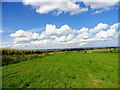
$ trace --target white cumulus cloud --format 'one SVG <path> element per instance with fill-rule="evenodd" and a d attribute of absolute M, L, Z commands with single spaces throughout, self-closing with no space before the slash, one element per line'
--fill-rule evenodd
<path fill-rule="evenodd" d="M 112 27 L 109 28 L 113 29 L 117 29 L 120 28 L 120 23 L 116 23 L 110 26 Z"/>
<path fill-rule="evenodd" d="M 82 28 L 78 30 L 74 29 L 67 25 L 66 24 L 57 29 L 56 25 L 48 24 L 47 24 L 45 29 L 44 31 L 40 33 L 32 32 L 24 30 L 19 30 L 14 33 L 10 34 L 10 38 L 11 36 L 13 39 L 13 43 L 12 41 L 9 45 L 5 43 L 4 45 L 3 43 L 3 47 L 7 47 L 18 48 L 18 47 L 25 48 L 62 48 L 79 47 L 91 44 L 91 43 L 96 46 L 96 44 L 101 42 L 102 44 L 102 41 L 106 41 L 107 42 L 111 40 L 119 35 L 119 33 L 117 29 L 119 28 L 118 25 L 120 23 L 116 23 L 112 25 L 110 25 L 103 23 L 99 23 L 99 24 L 91 29 L 86 27 L 82 27 Z M 113 39 L 116 41 L 117 41 L 117 39 Z"/>
<path fill-rule="evenodd" d="M 31 0 L 23 0 L 23 3 L 26 5 L 30 5 L 34 7 L 35 9 L 36 7 L 36 12 L 41 14 L 45 14 L 53 11 L 56 11 L 57 15 L 58 15 L 63 12 L 65 13 L 68 12 L 71 14 L 78 14 L 79 13 L 88 11 L 88 8 L 84 8 L 80 7 L 80 5 L 75 4 L 73 1 L 69 0 L 55 0 L 57 1 L 53 0 L 33 0 L 35 1 Z"/>
<path fill-rule="evenodd" d="M 25 5 L 30 5 L 35 8 L 37 13 L 44 14 L 46 14 L 50 12 L 54 12 L 56 15 L 60 15 L 59 14 L 68 12 L 69 13 L 72 15 L 88 11 L 90 6 L 90 9 L 95 10 L 94 14 L 101 13 L 101 12 L 109 10 L 113 8 L 113 7 L 118 5 L 118 1 L 120 0 L 91 0 L 93 1 L 87 0 L 22 0 Z M 80 2 L 81 2 L 86 6 L 84 7 L 82 6 Z"/>
<path fill-rule="evenodd" d="M 37 40 L 41 37 L 40 36 L 39 34 L 34 32 L 34 33 L 22 30 L 17 30 L 19 31 L 14 32 L 16 33 L 10 34 L 10 37 L 15 38 L 14 41 L 15 43 L 24 42 L 30 41 L 33 40 Z"/>
<path fill-rule="evenodd" d="M 108 25 L 103 23 L 99 23 L 97 26 L 90 30 L 90 32 L 95 33 L 99 32 L 101 30 L 107 29 Z"/>
<path fill-rule="evenodd" d="M 107 11 L 113 8 L 113 7 L 118 5 L 119 0 L 90 0 L 92 1 L 88 0 L 75 0 L 75 2 L 81 2 L 82 1 L 86 6 L 90 6 L 91 9 L 96 10 L 94 13 L 94 14 L 101 13 L 104 11 Z"/>
<path fill-rule="evenodd" d="M 55 36 L 65 36 L 73 33 L 74 31 L 67 25 L 65 25 L 61 26 L 58 30 L 55 25 L 47 24 L 46 26 L 46 30 L 43 32 L 42 32 L 40 37 L 43 38 L 48 38 L 54 35 Z"/>

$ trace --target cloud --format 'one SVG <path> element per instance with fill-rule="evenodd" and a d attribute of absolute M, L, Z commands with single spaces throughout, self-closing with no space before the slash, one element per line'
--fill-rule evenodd
<path fill-rule="evenodd" d="M 103 0 L 105 1 L 97 0 L 92 1 L 86 0 L 55 0 L 57 1 L 53 0 L 33 0 L 35 1 L 31 0 L 23 0 L 23 4 L 26 5 L 30 5 L 36 9 L 36 12 L 42 14 L 46 14 L 50 12 L 54 12 L 55 15 L 58 15 L 62 13 L 67 13 L 67 12 L 71 14 L 72 15 L 88 11 L 90 9 L 95 10 L 94 14 L 100 13 L 104 11 L 107 11 L 111 9 L 115 6 L 118 5 L 118 1 L 120 0 Z M 85 6 L 84 8 L 83 5 L 79 2 L 82 2 Z"/>
<path fill-rule="evenodd" d="M 59 28 L 56 27 L 56 25 L 48 24 L 47 23 L 44 31 L 40 33 L 27 31 L 25 30 L 19 30 L 14 33 L 10 34 L 10 38 L 11 37 L 13 38 L 13 42 L 12 42 L 8 44 L 4 43 L 3 46 L 3 47 L 16 48 L 70 48 L 90 46 L 92 43 L 92 46 L 96 46 L 98 42 L 100 44 L 97 46 L 101 45 L 100 42 L 107 42 L 111 40 L 119 35 L 119 31 L 116 29 L 120 28 L 118 27 L 119 23 L 116 23 L 112 25 L 110 25 L 103 23 L 99 23 L 99 24 L 91 29 L 86 27 L 82 27 L 82 28 L 78 30 L 74 29 L 67 25 L 66 24 L 62 26 Z M 115 41 L 118 39 L 114 39 Z"/>
<path fill-rule="evenodd" d="M 90 30 L 90 32 L 95 33 L 99 32 L 101 30 L 107 29 L 108 25 L 103 23 L 99 23 L 97 26 Z"/>
<path fill-rule="evenodd" d="M 76 2 L 79 1 L 83 1 L 83 2 L 85 5 L 90 7 L 91 9 L 96 10 L 93 14 L 102 13 L 103 11 L 107 11 L 113 8 L 113 7 L 118 5 L 119 0 L 95 0 L 91 1 L 87 0 L 75 0 Z"/>
<path fill-rule="evenodd" d="M 41 37 L 40 36 L 39 34 L 34 32 L 34 33 L 22 30 L 17 30 L 19 31 L 14 32 L 16 33 L 10 34 L 10 37 L 14 38 L 14 43 L 27 42 L 33 40 L 37 40 Z"/>
<path fill-rule="evenodd" d="M 101 13 L 104 11 L 108 11 L 109 9 L 110 8 L 106 9 L 97 10 L 92 14 L 96 14 Z"/>
<path fill-rule="evenodd" d="M 86 45 L 88 43 L 80 43 L 80 46 Z"/>
<path fill-rule="evenodd" d="M 1 28 L 0 31 L 0 33 L 3 33 L 4 32 Z"/>
<path fill-rule="evenodd" d="M 103 31 L 103 30 L 96 34 L 96 40 L 104 40 L 102 41 L 107 40 L 111 38 L 117 34 L 116 30 L 114 29 L 110 29 L 106 31 Z"/>
<path fill-rule="evenodd" d="M 61 42 L 65 42 L 70 41 L 74 39 L 74 35 L 72 34 L 67 35 L 69 36 L 61 36 L 60 38 L 58 37 L 55 38 L 55 40 Z"/>
<path fill-rule="evenodd" d="M 118 29 L 119 28 L 120 30 L 120 23 L 116 23 L 110 26 L 112 27 L 109 28 L 114 29 Z"/>
<path fill-rule="evenodd" d="M 32 1 L 34 0 L 23 0 L 23 2 L 25 5 L 29 5 L 33 6 L 36 10 L 36 12 L 42 14 L 46 14 L 50 12 L 56 11 L 56 15 L 58 15 L 63 12 L 65 12 L 63 13 L 69 12 L 71 15 L 80 13 L 88 11 L 88 8 L 83 8 L 79 6 L 81 5 L 76 4 L 70 0 L 55 0 L 57 1 L 53 0 L 49 1 L 51 0 L 38 0 L 40 1 L 36 0 Z"/>
<path fill-rule="evenodd" d="M 87 5 L 91 7 L 93 9 L 105 9 L 110 7 L 111 6 L 117 5 L 119 1 L 120 0 L 103 0 L 105 1 L 99 0 L 90 1 L 88 0 L 80 0 L 82 1 Z M 77 1 L 79 0 L 75 0 Z"/>
<path fill-rule="evenodd" d="M 78 36 L 75 38 L 82 39 L 86 39 L 90 38 L 90 36 L 89 29 L 84 27 L 82 29 L 78 30 Z"/>
<path fill-rule="evenodd" d="M 67 25 L 65 25 L 61 26 L 58 30 L 55 25 L 48 24 L 46 25 L 46 29 L 43 33 L 42 31 L 40 38 L 41 36 L 41 39 L 46 38 L 50 38 L 52 36 L 64 36 L 74 33 L 74 31 Z"/>

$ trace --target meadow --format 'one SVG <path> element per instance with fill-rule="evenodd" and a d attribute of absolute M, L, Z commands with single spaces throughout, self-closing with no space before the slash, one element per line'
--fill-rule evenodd
<path fill-rule="evenodd" d="M 2 88 L 117 88 L 118 86 L 118 51 L 116 50 L 90 50 L 88 51 L 83 51 L 63 52 L 53 52 L 51 55 L 51 52 L 47 53 L 44 57 L 30 58 L 27 60 L 23 60 L 16 63 L 13 63 L 5 64 L 1 67 L 2 69 Z M 41 55 L 43 54 L 39 54 L 37 55 Z"/>

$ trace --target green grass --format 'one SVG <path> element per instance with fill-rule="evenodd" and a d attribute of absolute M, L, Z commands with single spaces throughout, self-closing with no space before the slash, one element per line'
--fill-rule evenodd
<path fill-rule="evenodd" d="M 72 52 L 69 52 L 65 53 L 59 53 L 41 58 L 39 58 L 31 60 L 18 63 L 5 66 L 2 67 L 2 84 L 3 88 L 113 88 L 118 87 L 118 54 L 114 53 L 88 53 Z"/>

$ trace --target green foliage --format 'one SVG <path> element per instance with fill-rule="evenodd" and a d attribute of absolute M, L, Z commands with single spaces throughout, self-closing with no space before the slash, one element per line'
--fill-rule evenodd
<path fill-rule="evenodd" d="M 2 52 L 2 60 L 1 58 L 2 62 L 2 66 L 3 66 L 16 63 L 23 61 L 29 60 L 35 58 L 42 57 L 48 55 L 48 51 L 44 52 L 46 51 L 38 50 L 19 50 L 7 49 L 3 49 Z"/>
<path fill-rule="evenodd" d="M 118 86 L 118 54 L 116 53 L 97 53 L 92 53 L 68 52 L 64 52 L 62 53 L 57 53 L 53 55 L 42 57 L 44 58 L 37 58 L 22 62 L 10 65 L 3 66 L 2 69 L 2 82 L 3 88 L 117 88 Z"/>
<path fill-rule="evenodd" d="M 0 61 L 2 60 L 2 67 L 3 66 L 11 64 L 17 63 L 28 60 L 35 58 L 43 57 L 44 56 L 51 55 L 51 53 L 54 54 L 52 53 L 57 53 L 62 52 L 59 50 L 52 51 L 48 50 L 21 50 L 7 49 L 2 49 L 2 59 L 1 58 Z M 118 49 L 116 48 L 111 48 L 111 49 L 97 50 L 92 50 L 92 53 L 118 53 Z M 83 53 L 87 53 L 90 51 L 88 50 L 80 50 L 82 51 L 77 51 Z M 63 52 L 67 52 L 65 51 L 63 51 Z M 71 52 L 70 50 L 69 52 Z"/>
<path fill-rule="evenodd" d="M 93 51 L 95 50 L 92 51 L 95 53 L 118 53 L 119 52 L 118 48 L 116 49 L 112 48 L 110 49 L 98 50 Z"/>

